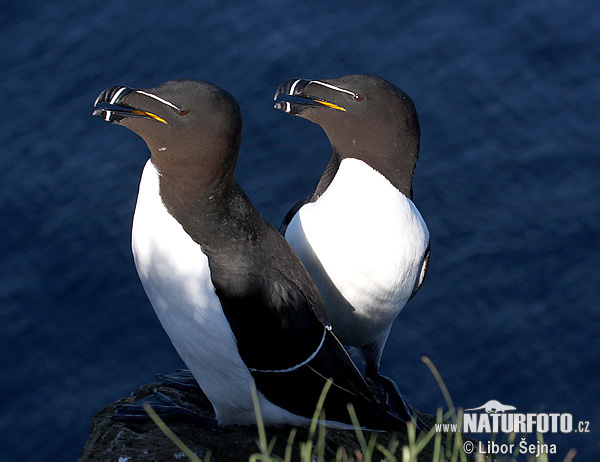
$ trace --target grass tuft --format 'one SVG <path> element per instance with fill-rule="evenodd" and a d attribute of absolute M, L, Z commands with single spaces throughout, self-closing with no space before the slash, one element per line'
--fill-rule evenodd
<path fill-rule="evenodd" d="M 335 462 L 416 462 L 433 439 L 431 462 L 465 462 L 471 459 L 480 462 L 487 460 L 484 454 L 466 454 L 463 448 L 464 439 L 461 430 L 463 410 L 455 408 L 447 388 L 437 369 L 427 357 L 421 358 L 434 376 L 449 409 L 445 412 L 439 407 L 436 414 L 436 424 L 443 424 L 450 418 L 459 425 L 456 433 L 446 433 L 444 445 L 442 443 L 444 436 L 441 432 L 436 432 L 434 424 L 428 432 L 421 432 L 418 436 L 413 422 L 407 423 L 407 434 L 408 444 L 401 447 L 395 434 L 386 447 L 377 442 L 377 433 L 372 433 L 368 442 L 352 405 L 348 404 L 348 411 L 360 449 L 356 449 L 350 457 L 346 448 L 340 445 L 335 452 Z M 332 380 L 328 380 L 321 393 L 310 424 L 306 441 L 297 442 L 301 462 L 325 462 L 327 428 L 325 424 L 326 416 L 323 408 L 326 396 L 332 384 Z M 271 454 L 275 444 L 275 438 L 268 442 L 266 431 L 260 408 L 257 389 L 253 381 L 251 390 L 257 424 L 259 453 L 250 455 L 249 462 L 291 462 L 298 429 L 292 428 L 288 437 L 283 458 Z M 171 431 L 148 404 L 143 406 L 154 422 L 173 443 L 193 462 L 201 462 L 199 458 Z M 577 450 L 570 449 L 563 462 L 572 462 Z M 536 462 L 548 462 L 548 455 L 540 454 L 538 458 L 532 459 Z M 508 462 L 517 462 L 517 452 L 504 461 Z M 508 442 L 514 442 L 518 435 L 511 433 L 508 437 Z M 538 433 L 537 439 L 542 445 L 544 436 Z M 208 452 L 204 461 L 209 461 L 211 456 Z M 375 458 L 377 452 L 379 456 Z"/>

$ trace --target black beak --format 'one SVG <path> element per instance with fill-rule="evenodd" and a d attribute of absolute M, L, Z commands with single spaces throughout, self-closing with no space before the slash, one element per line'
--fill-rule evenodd
<path fill-rule="evenodd" d="M 110 123 L 118 122 L 131 115 L 131 111 L 129 110 L 128 106 L 123 103 L 123 99 L 129 94 L 136 90 L 132 88 L 121 86 L 114 86 L 102 91 L 96 99 L 94 103 L 95 108 L 92 115 L 99 117 Z M 112 106 L 117 106 L 116 108 L 102 107 L 96 107 L 102 104 L 106 104 Z"/>
<path fill-rule="evenodd" d="M 110 123 L 118 123 L 126 118 L 137 117 L 156 120 L 165 124 L 167 123 L 164 119 L 152 113 L 135 108 L 125 102 L 126 97 L 132 93 L 139 90 L 123 86 L 114 86 L 102 91 L 96 99 L 94 103 L 95 108 L 92 115 L 99 117 Z"/>
<path fill-rule="evenodd" d="M 275 94 L 274 99 L 275 101 L 281 95 L 297 96 L 303 93 L 302 91 L 310 82 L 310 80 L 300 79 L 291 79 L 281 84 L 278 88 Z"/>
<path fill-rule="evenodd" d="M 95 101 L 93 106 L 97 106 L 102 103 L 107 103 L 113 105 L 119 105 L 126 95 L 134 91 L 135 89 L 129 87 L 119 86 L 115 86 L 107 89 L 101 92 Z"/>
<path fill-rule="evenodd" d="M 301 101 L 288 101 L 282 100 L 275 103 L 274 108 L 281 110 L 289 114 L 296 115 L 300 115 L 307 109 L 311 107 L 326 108 L 333 110 L 346 112 L 346 110 L 342 107 L 312 94 L 308 93 L 307 88 L 311 83 L 320 83 L 319 81 L 300 79 L 291 79 L 281 84 L 278 88 L 274 96 L 275 101 L 282 95 L 293 97 L 301 99 Z"/>

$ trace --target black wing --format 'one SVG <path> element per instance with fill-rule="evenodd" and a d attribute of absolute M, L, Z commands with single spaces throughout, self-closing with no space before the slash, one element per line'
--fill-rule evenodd
<path fill-rule="evenodd" d="M 423 283 L 426 276 L 430 257 L 431 247 L 431 243 L 429 242 L 424 256 L 420 272 L 418 276 L 412 293 L 409 300 L 413 298 L 421 287 Z"/>
<path fill-rule="evenodd" d="M 279 233 L 284 236 L 285 236 L 286 231 L 289 224 L 293 218 L 300 209 L 304 205 L 311 202 L 312 195 L 307 197 L 300 201 L 295 204 L 288 212 L 285 216 L 279 228 Z"/>
<path fill-rule="evenodd" d="M 229 210 L 243 211 L 237 219 L 233 213 L 221 222 L 227 227 L 235 222 L 234 238 L 230 227 L 228 234 L 232 245 L 208 253 L 212 281 L 236 340 L 240 355 L 255 379 L 258 389 L 272 402 L 296 414 L 311 417 L 323 388 L 329 378 L 334 381 L 325 404 L 326 419 L 350 423 L 346 404 L 353 403 L 361 424 L 375 428 L 400 428 L 401 423 L 386 413 L 374 397 L 364 379 L 336 337 L 330 332 L 324 303 L 316 287 L 299 259 L 284 238 L 258 214 L 242 192 L 237 199 L 238 203 Z"/>

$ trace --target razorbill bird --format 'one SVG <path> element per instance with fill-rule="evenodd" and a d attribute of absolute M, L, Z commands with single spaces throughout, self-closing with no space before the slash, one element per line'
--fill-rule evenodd
<path fill-rule="evenodd" d="M 294 97 L 278 101 L 274 107 L 287 113 L 305 118 L 321 126 L 327 134 L 333 148 L 333 154 L 313 194 L 294 206 L 285 218 L 280 229 L 305 265 L 324 298 L 334 332 L 343 344 L 358 348 L 365 361 L 365 375 L 382 387 L 390 400 L 412 412 L 410 408 L 391 380 L 379 374 L 380 359 L 393 322 L 405 305 L 419 290 L 425 277 L 430 253 L 429 234 L 426 224 L 413 202 L 412 180 L 419 152 L 420 130 L 416 109 L 408 95 L 386 80 L 368 75 L 348 75 L 336 79 L 322 80 L 295 79 L 284 82 L 276 91 L 275 101 L 282 95 Z"/>
<path fill-rule="evenodd" d="M 361 424 L 374 429 L 400 428 L 404 425 L 379 403 L 338 340 L 331 332 L 322 298 L 303 265 L 285 240 L 259 213 L 233 178 L 241 141 L 242 123 L 241 110 L 232 95 L 205 81 L 185 80 L 168 82 L 148 90 L 117 86 L 103 91 L 96 100 L 94 115 L 126 127 L 142 137 L 150 149 L 151 157 L 143 170 L 132 228 L 132 248 L 137 271 L 157 316 L 177 351 L 214 407 L 219 426 L 252 424 L 256 422 L 251 395 L 251 380 L 255 380 L 264 421 L 267 425 L 308 423 L 327 379 L 334 381 L 325 402 L 326 421 L 335 424 L 351 424 L 346 404 L 353 403 Z"/>

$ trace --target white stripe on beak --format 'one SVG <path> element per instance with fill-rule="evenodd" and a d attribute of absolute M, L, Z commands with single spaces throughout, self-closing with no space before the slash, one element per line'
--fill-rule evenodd
<path fill-rule="evenodd" d="M 109 104 L 114 105 L 115 103 L 118 99 L 121 94 L 129 88 L 127 87 L 123 87 L 118 91 L 116 92 L 110 101 Z"/>
<path fill-rule="evenodd" d="M 294 95 L 294 92 L 297 85 L 302 79 L 299 79 L 295 81 L 291 87 L 290 90 L 289 94 L 292 95 Z"/>
<path fill-rule="evenodd" d="M 316 80 L 312 80 L 308 83 L 310 84 L 315 83 L 313 84 L 318 84 L 328 88 L 348 94 L 353 96 L 357 95 L 353 92 L 327 83 L 320 81 Z"/>
<path fill-rule="evenodd" d="M 156 100 L 164 104 L 169 106 L 174 109 L 180 112 L 181 112 L 181 109 L 175 105 L 166 100 L 163 99 L 153 94 L 145 92 L 141 90 L 136 90 L 136 92 L 145 96 L 147 96 Z"/>

